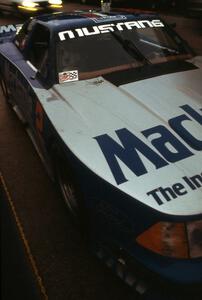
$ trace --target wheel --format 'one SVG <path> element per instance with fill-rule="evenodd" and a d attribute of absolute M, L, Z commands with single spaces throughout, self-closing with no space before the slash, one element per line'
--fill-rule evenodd
<path fill-rule="evenodd" d="M 62 195 L 65 203 L 70 213 L 73 217 L 75 219 L 77 219 L 79 214 L 79 208 L 77 192 L 76 185 L 73 179 L 71 174 L 70 176 L 70 172 L 69 168 L 66 163 L 63 163 L 59 160 L 56 165 L 56 170 L 57 182 Z"/>
<path fill-rule="evenodd" d="M 59 190 L 62 195 L 64 201 L 70 216 L 72 223 L 76 226 L 80 233 L 82 238 L 86 242 L 88 242 L 89 236 L 89 222 L 87 210 L 85 209 L 81 193 L 77 182 L 76 182 L 74 174 L 69 164 L 62 159 L 57 154 L 56 158 L 55 163 L 56 182 Z"/>
<path fill-rule="evenodd" d="M 64 200 L 65 204 L 72 219 L 72 220 L 78 224 L 83 222 L 85 214 L 84 213 L 84 208 L 82 200 L 82 196 L 80 191 L 79 186 L 75 178 L 74 172 L 70 166 L 67 161 L 64 161 L 63 156 L 56 155 L 54 159 L 54 165 L 56 181 L 58 187 L 61 193 Z"/>

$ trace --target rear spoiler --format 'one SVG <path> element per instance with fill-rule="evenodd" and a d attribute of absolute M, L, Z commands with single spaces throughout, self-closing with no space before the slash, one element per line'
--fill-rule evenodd
<path fill-rule="evenodd" d="M 9 41 L 18 33 L 22 26 L 22 24 L 12 24 L 10 25 L 1 25 L 0 28 L 0 43 L 3 43 Z"/>

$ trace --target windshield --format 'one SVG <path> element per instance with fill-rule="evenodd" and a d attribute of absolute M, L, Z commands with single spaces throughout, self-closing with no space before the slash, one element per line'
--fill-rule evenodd
<path fill-rule="evenodd" d="M 121 30 L 106 30 L 100 33 L 97 28 L 100 26 L 93 26 L 93 28 L 86 28 L 82 32 L 77 29 L 74 31 L 79 34 L 77 35 L 72 31 L 68 31 L 67 36 L 63 35 L 57 45 L 57 67 L 58 73 L 76 70 L 78 71 L 79 80 L 91 78 L 121 70 L 135 68 L 149 64 L 156 64 L 169 61 L 187 59 L 191 57 L 191 55 L 185 47 L 181 39 L 176 35 L 166 30 L 166 27 L 151 27 L 127 29 L 122 27 Z M 85 31 L 89 34 L 84 35 Z"/>

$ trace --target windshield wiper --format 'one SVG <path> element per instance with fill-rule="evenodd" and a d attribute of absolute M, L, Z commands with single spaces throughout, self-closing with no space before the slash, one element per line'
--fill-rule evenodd
<path fill-rule="evenodd" d="M 138 60 L 147 64 L 151 64 L 151 63 L 142 53 L 138 48 L 132 41 L 127 39 L 123 39 L 121 36 L 114 32 L 111 32 L 111 33 L 115 38 L 123 47 L 132 57 Z"/>
<path fill-rule="evenodd" d="M 153 46 L 157 48 L 159 48 L 163 50 L 166 50 L 171 53 L 178 54 L 179 54 L 179 51 L 175 49 L 173 49 L 163 45 L 157 44 L 153 42 L 147 40 L 141 39 L 140 40 L 140 41 L 149 45 Z"/>

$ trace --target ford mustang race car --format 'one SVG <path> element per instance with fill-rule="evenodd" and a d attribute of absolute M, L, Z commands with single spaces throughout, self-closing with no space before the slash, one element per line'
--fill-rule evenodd
<path fill-rule="evenodd" d="M 5 99 L 14 110 L 24 124 L 52 179 L 57 182 L 73 219 L 84 227 L 94 251 L 126 281 L 132 286 L 138 281 L 131 275 L 138 270 L 138 274 L 155 274 L 157 279 L 188 286 L 202 283 L 202 83 L 202 58 L 194 56 L 188 45 L 162 20 L 154 14 L 111 13 L 107 14 L 91 11 L 39 16 L 26 21 L 23 26 L 8 25 L 0 27 L 0 71 L 1 85 Z"/>
<path fill-rule="evenodd" d="M 13 13 L 30 14 L 42 12 L 54 11 L 61 10 L 62 6 L 62 0 L 45 0 L 47 1 L 41 0 L 0 0 L 0 10 L 5 11 L 11 12 Z"/>

